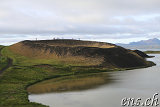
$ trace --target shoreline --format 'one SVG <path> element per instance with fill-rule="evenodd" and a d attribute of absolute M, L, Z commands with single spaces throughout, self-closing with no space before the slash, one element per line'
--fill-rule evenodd
<path fill-rule="evenodd" d="M 160 51 L 144 51 L 144 53 L 149 54 L 160 54 Z"/>
<path fill-rule="evenodd" d="M 115 70 L 111 69 L 109 70 L 111 71 L 106 71 L 93 73 L 81 74 L 67 75 L 54 77 L 52 78 L 48 78 L 41 81 L 36 81 L 35 83 L 29 84 L 26 88 L 27 91 L 31 86 L 32 89 L 31 90 L 33 91 L 28 91 L 29 96 L 31 94 L 40 94 L 42 93 L 38 91 L 36 92 L 34 88 L 32 88 L 33 87 L 38 84 L 40 84 L 47 81 L 54 80 L 55 78 L 55 80 L 60 78 L 73 76 L 77 76 L 81 75 L 85 76 L 86 75 L 90 75 L 94 76 L 105 73 L 110 73 L 115 72 L 122 71 L 122 72 L 126 70 L 130 70 L 141 69 L 150 67 L 155 66 L 157 65 L 155 64 L 156 65 L 147 66 L 135 67 L 131 68 L 127 68 L 123 69 L 125 68 Z M 49 92 L 41 92 L 44 93 L 58 92 L 62 92 L 75 91 L 79 89 L 77 89 L 73 90 L 75 89 L 67 90 L 59 90 L 59 88 L 56 89 L 58 90 L 54 90 Z M 83 88 L 79 90 L 84 90 L 87 88 L 82 89 L 84 88 L 82 87 L 79 88 Z M 98 84 L 98 86 L 100 85 L 104 85 L 102 84 Z M 91 86 L 92 89 L 94 86 Z M 61 83 L 61 81 L 58 82 Z M 35 91 L 34 92 L 34 93 L 31 92 Z M 87 83 L 86 85 L 88 85 Z M 90 89 L 89 87 L 88 89 Z M 96 89 L 96 86 L 95 87 Z M 53 90 L 53 87 L 52 88 Z"/>

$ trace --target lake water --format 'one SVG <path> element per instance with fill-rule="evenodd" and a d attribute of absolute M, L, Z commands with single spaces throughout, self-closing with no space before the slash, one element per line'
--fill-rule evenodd
<path fill-rule="evenodd" d="M 114 72 L 110 73 L 111 76 L 114 81 L 113 83 L 104 85 L 100 87 L 83 91 L 66 92 L 60 93 L 55 93 L 39 94 L 35 94 L 29 95 L 29 99 L 32 103 L 33 102 L 41 103 L 45 105 L 49 105 L 51 107 L 121 107 L 121 102 L 124 97 L 131 98 L 142 98 L 142 102 L 148 98 L 152 98 L 155 93 L 159 93 L 160 91 L 160 54 L 151 54 L 155 56 L 154 58 L 147 59 L 156 63 L 158 65 L 151 67 L 147 68 L 124 71 Z M 160 94 L 156 97 L 160 98 Z"/>

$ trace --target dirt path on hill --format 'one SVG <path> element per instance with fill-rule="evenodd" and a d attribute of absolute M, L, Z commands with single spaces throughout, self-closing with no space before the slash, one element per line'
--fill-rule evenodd
<path fill-rule="evenodd" d="M 8 58 L 7 59 L 8 63 L 6 64 L 8 65 L 0 70 L 0 74 L 3 74 L 1 73 L 7 69 L 12 66 L 12 61 L 13 63 L 12 59 Z M 4 47 L 0 48 L 0 56 L 2 56 L 1 51 L 3 48 Z"/>

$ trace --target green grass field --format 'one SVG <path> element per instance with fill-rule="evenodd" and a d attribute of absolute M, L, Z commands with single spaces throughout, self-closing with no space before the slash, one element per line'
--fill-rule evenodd
<path fill-rule="evenodd" d="M 3 56 L 0 56 L 0 72 L 6 65 L 7 67 L 7 58 Z"/>
<path fill-rule="evenodd" d="M 7 58 L 3 56 L 2 57 L 0 53 L 0 71 L 5 67 L 7 66 Z M 1 49 L 2 48 L 4 47 L 0 45 L 0 51 Z"/>

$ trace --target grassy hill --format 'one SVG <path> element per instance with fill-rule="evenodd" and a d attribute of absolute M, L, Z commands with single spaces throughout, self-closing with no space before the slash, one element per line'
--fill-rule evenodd
<path fill-rule="evenodd" d="M 87 85 L 93 85 L 90 81 L 86 84 L 82 84 L 81 81 L 83 82 L 87 80 L 91 80 L 98 84 L 103 84 L 108 80 L 106 79 L 108 76 L 104 78 L 100 78 L 94 75 L 103 75 L 102 72 L 116 71 L 128 69 L 138 68 L 152 66 L 154 65 L 154 63 L 146 61 L 144 57 L 137 53 L 112 44 L 100 42 L 85 41 L 73 40 L 45 40 L 43 41 L 23 41 L 12 45 L 7 47 L 2 47 L 1 54 L 4 59 L 8 59 L 8 58 L 13 60 L 11 65 L 0 75 L 0 107 L 44 107 L 46 106 L 37 103 L 29 102 L 27 89 L 34 84 L 46 80 L 48 80 L 50 83 L 58 80 L 55 86 L 51 85 L 57 88 L 64 86 L 61 81 L 67 80 L 66 81 L 65 85 L 68 85 L 68 89 L 76 89 L 72 87 L 79 87 L 78 84 L 84 87 Z M 44 81 L 43 85 L 48 87 L 48 84 L 44 84 Z M 4 68 L 1 65 L 0 68 Z M 4 60 L 5 64 L 7 62 Z M 77 82 L 74 84 L 73 82 Z"/>
<path fill-rule="evenodd" d="M 152 64 L 148 62 L 142 57 L 135 52 L 123 48 L 112 44 L 100 42 L 87 41 L 71 40 L 44 40 L 42 41 L 23 41 L 19 43 L 13 45 L 9 47 L 9 50 L 13 52 L 15 54 L 26 57 L 26 58 L 38 60 L 37 63 L 40 62 L 46 64 L 55 64 L 53 63 L 60 64 L 65 64 L 75 66 L 100 66 L 110 68 L 116 68 L 114 67 L 123 68 L 127 68 L 144 66 L 148 66 L 152 65 Z"/>

